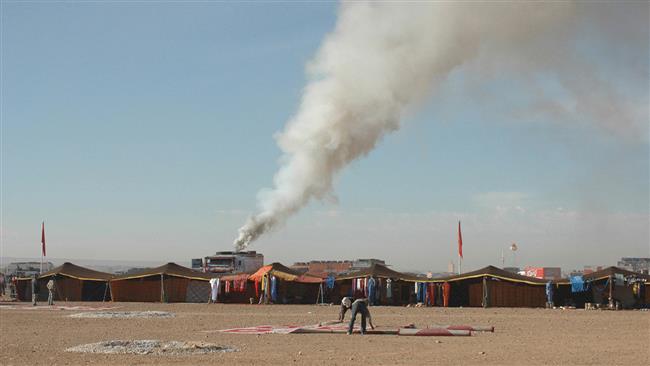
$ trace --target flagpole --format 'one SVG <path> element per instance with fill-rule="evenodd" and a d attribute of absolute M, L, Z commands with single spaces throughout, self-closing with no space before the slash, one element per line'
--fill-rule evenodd
<path fill-rule="evenodd" d="M 41 234 L 42 234 L 41 239 L 41 256 L 40 269 L 40 273 L 38 274 L 42 274 L 43 272 L 43 263 L 45 251 L 44 252 L 45 242 L 44 224 L 44 220 L 42 223 L 42 227 Z"/>
<path fill-rule="evenodd" d="M 461 227 L 461 223 L 459 219 L 458 224 L 458 274 L 462 274 L 462 240 Z"/>

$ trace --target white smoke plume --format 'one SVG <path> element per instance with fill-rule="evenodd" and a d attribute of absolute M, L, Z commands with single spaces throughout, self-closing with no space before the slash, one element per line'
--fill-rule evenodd
<path fill-rule="evenodd" d="M 335 30 L 327 36 L 316 56 L 308 66 L 310 81 L 304 91 L 299 109 L 276 138 L 283 155 L 280 168 L 274 178 L 274 189 L 259 194 L 259 211 L 240 228 L 235 244 L 237 250 L 242 250 L 264 233 L 281 224 L 313 199 L 322 200 L 333 196 L 333 181 L 337 174 L 352 161 L 369 153 L 385 135 L 400 128 L 400 119 L 409 108 L 418 104 L 455 69 L 464 65 L 480 74 L 521 73 L 524 77 L 532 71 L 553 71 L 572 99 L 570 103 L 546 105 L 548 109 L 562 109 L 562 113 L 581 113 L 606 128 L 625 129 L 633 125 L 648 108 L 638 108 L 645 103 L 628 105 L 585 59 L 574 52 L 577 25 L 592 21 L 603 24 L 609 42 L 616 43 L 617 33 L 610 30 L 621 22 L 609 21 L 613 13 L 620 12 L 622 22 L 630 27 L 621 31 L 620 38 L 629 40 L 629 33 L 645 41 L 647 59 L 648 3 L 600 4 L 554 2 L 540 3 L 526 2 L 456 2 L 402 3 L 342 2 Z M 647 60 L 638 67 L 640 77 L 647 77 Z"/>

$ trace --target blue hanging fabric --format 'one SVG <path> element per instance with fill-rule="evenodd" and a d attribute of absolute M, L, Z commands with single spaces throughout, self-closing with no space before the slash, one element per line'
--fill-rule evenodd
<path fill-rule="evenodd" d="M 547 301 L 548 303 L 552 303 L 553 301 L 553 285 L 551 281 L 550 281 L 546 283 L 546 291 Z"/>
<path fill-rule="evenodd" d="M 271 299 L 273 303 L 276 303 L 277 301 L 277 278 L 274 276 L 272 276 L 271 279 Z"/>
<path fill-rule="evenodd" d="M 370 305 L 374 305 L 376 283 L 374 278 L 370 277 L 367 283 L 368 289 L 368 297 L 370 304 Z"/>
<path fill-rule="evenodd" d="M 584 280 L 582 276 L 572 276 L 571 278 L 570 276 L 571 287 L 572 293 L 583 292 L 585 291 L 585 285 Z"/>
<path fill-rule="evenodd" d="M 425 301 L 426 291 L 424 287 L 425 284 L 422 282 L 418 282 L 417 285 L 418 292 L 417 293 L 417 302 L 420 303 L 424 303 Z"/>
<path fill-rule="evenodd" d="M 330 289 L 334 288 L 335 282 L 335 278 L 334 276 L 330 274 L 327 278 L 326 281 L 326 286 L 329 290 Z"/>

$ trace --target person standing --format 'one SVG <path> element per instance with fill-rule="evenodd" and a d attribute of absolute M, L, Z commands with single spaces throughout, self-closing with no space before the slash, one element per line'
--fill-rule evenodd
<path fill-rule="evenodd" d="M 38 305 L 37 304 L 38 285 L 36 275 L 32 275 L 31 281 L 32 297 L 32 305 L 34 306 Z"/>
<path fill-rule="evenodd" d="M 51 278 L 48 282 L 46 286 L 48 290 L 48 305 L 52 306 L 53 305 L 54 305 L 53 299 L 54 295 L 55 285 L 53 278 Z"/>

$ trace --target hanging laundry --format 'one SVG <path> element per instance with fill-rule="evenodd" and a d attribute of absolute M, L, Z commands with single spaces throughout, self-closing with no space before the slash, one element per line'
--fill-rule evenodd
<path fill-rule="evenodd" d="M 333 289 L 335 284 L 335 278 L 334 276 L 330 274 L 327 278 L 325 282 L 326 282 L 326 287 L 329 289 Z"/>
<path fill-rule="evenodd" d="M 426 295 L 425 284 L 424 282 L 418 282 L 418 302 L 421 303 L 425 303 L 426 299 Z"/>
<path fill-rule="evenodd" d="M 571 289 L 572 293 L 583 292 L 585 291 L 585 285 L 584 280 L 582 276 L 572 276 L 570 277 Z"/>
<path fill-rule="evenodd" d="M 389 277 L 387 280 L 386 278 L 386 295 L 387 299 L 392 299 L 392 281 Z"/>
<path fill-rule="evenodd" d="M 363 291 L 362 296 L 364 297 L 368 297 L 368 285 L 367 280 L 368 279 L 364 278 L 362 280 L 362 287 Z"/>
<path fill-rule="evenodd" d="M 376 281 L 374 278 L 370 277 L 368 280 L 368 289 L 367 294 L 368 292 L 369 305 L 375 305 L 375 291 Z"/>
<path fill-rule="evenodd" d="M 434 306 L 435 304 L 435 287 L 436 287 L 434 283 L 429 283 L 427 286 L 427 305 L 430 306 Z"/>
<path fill-rule="evenodd" d="M 277 301 L 277 278 L 274 276 L 272 276 L 271 279 L 271 301 L 274 303 L 278 302 Z"/>
<path fill-rule="evenodd" d="M 267 303 L 269 302 L 271 293 L 270 292 L 270 281 L 268 273 L 265 275 L 265 279 L 264 296 L 265 303 Z"/>
<path fill-rule="evenodd" d="M 624 286 L 625 284 L 625 278 L 623 274 L 615 274 L 615 286 Z"/>
<path fill-rule="evenodd" d="M 450 294 L 451 288 L 450 284 L 448 282 L 444 282 L 442 286 L 443 298 L 443 305 L 444 307 L 448 307 L 449 305 Z"/>
<path fill-rule="evenodd" d="M 548 281 L 545 286 L 545 290 L 547 299 L 547 303 L 552 304 L 553 302 L 553 285 L 552 281 Z"/>

